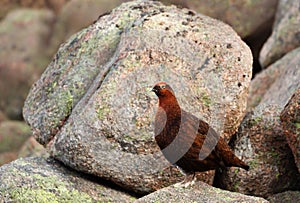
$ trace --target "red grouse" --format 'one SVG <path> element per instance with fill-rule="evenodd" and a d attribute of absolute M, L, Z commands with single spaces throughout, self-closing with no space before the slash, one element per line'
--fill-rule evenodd
<path fill-rule="evenodd" d="M 209 126 L 206 122 L 187 112 L 180 108 L 179 104 L 171 87 L 166 82 L 159 82 L 153 87 L 152 91 L 158 96 L 159 104 L 155 119 L 155 139 L 162 152 L 167 160 L 181 169 L 187 176 L 191 175 L 195 176 L 195 172 L 200 172 L 234 166 L 248 170 L 250 167 L 236 156 L 234 154 L 224 139 L 218 136 L 215 130 Z"/>

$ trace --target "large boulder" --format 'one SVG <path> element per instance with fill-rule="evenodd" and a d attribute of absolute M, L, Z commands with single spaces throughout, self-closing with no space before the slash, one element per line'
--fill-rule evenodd
<path fill-rule="evenodd" d="M 195 183 L 195 185 L 186 188 L 182 186 L 170 186 L 157 191 L 141 198 L 134 202 L 137 203 L 145 203 L 154 202 L 167 203 L 190 202 L 203 202 L 226 203 L 234 203 L 238 202 L 257 203 L 267 203 L 268 201 L 262 198 L 247 196 L 239 193 L 231 192 L 212 187 L 200 181 Z"/>
<path fill-rule="evenodd" d="M 95 178 L 89 178 L 70 169 L 65 168 L 62 164 L 49 158 L 48 159 L 35 157 L 29 158 L 22 158 L 0 167 L 0 202 L 133 202 L 135 198 L 117 189 L 112 189 L 103 180 Z"/>
<path fill-rule="evenodd" d="M 299 172 L 300 174 L 300 84 L 299 87 L 297 91 L 295 91 L 295 92 L 284 109 L 281 113 L 280 117 L 286 137 L 288 143 L 293 153 L 295 160 Z"/>
<path fill-rule="evenodd" d="M 22 114 L 22 107 L 30 86 L 38 79 L 48 63 L 49 63 L 49 56 L 45 55 L 51 34 L 52 25 L 54 21 L 54 15 L 51 11 L 45 10 L 39 10 L 21 9 L 9 13 L 4 20 L 0 22 L 0 110 L 6 114 L 8 118 L 15 119 L 20 119 Z"/>
<path fill-rule="evenodd" d="M 290 52 L 278 61 L 272 65 L 255 76 L 255 78 L 251 81 L 251 85 L 249 89 L 248 104 L 248 110 L 250 110 L 257 106 L 258 104 L 267 100 L 270 100 L 269 103 L 280 103 L 281 106 L 285 105 L 286 103 L 297 88 L 299 84 L 299 80 L 300 52 L 300 48 Z"/>
<path fill-rule="evenodd" d="M 260 100 L 259 104 L 248 113 L 241 125 L 238 132 L 231 141 L 235 146 L 235 153 L 244 159 L 250 166 L 250 171 L 246 171 L 234 168 L 227 170 L 221 174 L 217 174 L 219 187 L 234 191 L 258 196 L 267 197 L 273 194 L 289 190 L 300 190 L 300 175 L 295 163 L 294 157 L 286 139 L 285 130 L 279 116 L 292 95 L 298 89 L 299 85 L 300 71 L 299 67 L 300 59 L 300 48 L 287 55 L 265 70 L 252 81 L 250 89 L 257 88 L 252 85 L 263 84 L 262 89 L 263 93 Z M 252 97 L 257 96 L 252 92 Z M 278 71 L 281 74 L 277 75 Z"/>
<path fill-rule="evenodd" d="M 48 148 L 55 158 L 76 169 L 105 178 L 136 192 L 147 193 L 183 179 L 179 172 L 171 173 L 167 170 L 168 162 L 164 159 L 153 138 L 153 129 L 152 125 L 157 105 L 157 97 L 149 91 L 155 83 L 162 80 L 168 82 L 173 88 L 182 107 L 188 111 L 207 121 L 223 136 L 227 138 L 236 131 L 244 115 L 251 74 L 252 57 L 250 50 L 231 27 L 221 22 L 186 9 L 179 9 L 173 6 L 167 7 L 158 2 L 146 1 L 136 1 L 123 4 L 109 14 L 102 17 L 93 24 L 70 38 L 59 50 L 40 79 L 32 87 L 24 106 L 24 117 L 32 128 L 36 139 Z M 211 174 L 206 178 L 211 180 Z"/>
<path fill-rule="evenodd" d="M 217 19 L 221 20 L 226 23 L 232 26 L 235 31 L 243 38 L 248 36 L 262 29 L 269 24 L 274 17 L 278 0 L 263 0 L 259 1 L 253 0 L 242 0 L 238 1 L 226 0 L 205 0 L 197 1 L 175 0 L 162 0 L 162 2 L 168 3 L 172 3 L 183 6 Z"/>
<path fill-rule="evenodd" d="M 279 3 L 276 15 L 276 18 L 273 27 L 273 31 L 271 35 L 267 41 L 264 45 L 260 53 L 260 62 L 262 66 L 266 68 L 287 53 L 292 50 L 300 46 L 300 18 L 299 5 L 299 1 L 295 0 L 279 0 Z"/>

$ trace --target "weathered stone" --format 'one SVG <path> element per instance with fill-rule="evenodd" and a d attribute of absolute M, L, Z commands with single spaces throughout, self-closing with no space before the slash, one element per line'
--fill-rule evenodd
<path fill-rule="evenodd" d="M 300 72 L 300 48 L 299 48 L 291 52 L 275 63 L 255 76 L 251 83 L 249 91 L 248 104 L 248 111 L 255 107 L 261 102 L 265 102 L 267 99 L 269 104 L 274 103 L 280 103 L 280 105 L 284 105 L 297 88 L 299 84 Z"/>
<path fill-rule="evenodd" d="M 280 193 L 273 195 L 267 199 L 271 202 L 269 203 L 293 203 L 300 202 L 300 191 L 285 191 L 287 192 Z"/>
<path fill-rule="evenodd" d="M 178 171 L 171 173 L 165 168 L 169 165 L 160 152 L 153 138 L 152 124 L 158 99 L 149 90 L 157 82 L 163 80 L 172 85 L 183 108 L 208 122 L 220 133 L 227 138 L 235 132 L 245 112 L 248 88 L 250 82 L 252 59 L 250 50 L 230 27 L 221 22 L 185 9 L 164 6 L 158 2 L 146 1 L 134 1 L 122 5 L 107 15 L 101 17 L 97 22 L 73 36 L 62 46 L 40 79 L 32 88 L 25 103 L 24 117 L 31 126 L 38 141 L 49 148 L 53 156 L 73 168 L 105 178 L 136 192 L 147 193 L 183 179 Z M 206 179 L 211 180 L 212 174 Z"/>
<path fill-rule="evenodd" d="M 243 38 L 248 36 L 262 29 L 266 24 L 271 22 L 270 20 L 274 18 L 275 13 L 278 0 L 263 0 L 259 1 L 255 0 L 242 0 L 238 1 L 226 0 L 205 0 L 197 1 L 175 0 L 162 0 L 162 2 L 167 3 L 172 3 L 183 6 L 217 19 L 221 20 L 226 23 L 232 26 L 235 31 Z"/>
<path fill-rule="evenodd" d="M 281 119 L 285 135 L 286 135 L 287 141 L 293 153 L 295 160 L 299 172 L 300 174 L 300 84 L 298 89 L 293 95 L 284 109 L 281 113 L 280 118 Z"/>
<path fill-rule="evenodd" d="M 290 51 L 300 46 L 300 18 L 299 5 L 299 1 L 295 0 L 279 0 L 279 4 L 277 10 L 275 22 L 273 27 L 273 31 L 271 35 L 263 47 L 260 54 L 260 62 L 263 67 L 267 68 L 271 64 L 278 60 L 284 55 Z"/>
<path fill-rule="evenodd" d="M 268 201 L 262 198 L 244 195 L 239 193 L 231 192 L 212 187 L 202 182 L 198 181 L 194 185 L 186 188 L 182 186 L 170 186 L 157 191 L 139 199 L 134 202 L 137 203 L 146 203 L 153 202 L 168 203 L 187 202 L 185 203 L 192 202 L 204 202 L 225 203 L 235 203 L 239 202 L 256 203 L 267 203 Z"/>
<path fill-rule="evenodd" d="M 254 109 L 252 113 L 249 113 L 241 125 L 235 143 L 235 154 L 242 158 L 250 167 L 249 172 L 236 168 L 232 168 L 224 171 L 218 181 L 218 187 L 229 190 L 256 196 L 267 197 L 273 194 L 285 191 L 289 189 L 293 190 L 300 189 L 299 180 L 300 182 L 300 175 L 295 164 L 292 153 L 288 145 L 279 119 L 280 111 L 281 111 L 279 107 L 274 105 L 266 106 L 260 105 Z M 219 173 L 215 176 L 219 177 Z"/>
<path fill-rule="evenodd" d="M 133 202 L 135 198 L 125 193 L 109 187 L 109 185 L 101 185 L 102 181 L 96 178 L 88 178 L 84 175 L 77 173 L 72 170 L 66 168 L 60 163 L 51 159 L 49 159 L 34 157 L 30 158 L 22 158 L 4 166 L 0 167 L 0 202 Z"/>
<path fill-rule="evenodd" d="M 52 12 L 45 10 L 29 10 L 25 9 L 12 12 L 0 23 L 0 108 L 10 119 L 21 119 L 23 104 L 29 89 L 33 82 L 37 80 L 44 69 L 49 62 L 49 57 L 45 55 L 48 44 L 54 17 Z"/>
<path fill-rule="evenodd" d="M 220 181 L 216 181 L 220 187 L 239 192 L 258 196 L 267 197 L 273 194 L 289 190 L 300 190 L 300 175 L 296 166 L 292 152 L 288 145 L 282 124 L 280 120 L 280 114 L 286 104 L 292 95 L 299 87 L 300 70 L 298 67 L 300 62 L 299 53 L 300 49 L 297 49 L 284 57 L 255 78 L 251 85 L 251 89 L 259 89 L 257 85 L 261 84 L 262 88 L 261 92 L 263 92 L 260 103 L 245 117 L 233 142 L 235 146 L 235 154 L 243 158 L 250 166 L 250 170 L 247 172 L 243 170 L 233 168 L 226 171 L 221 176 Z M 250 95 L 256 96 L 253 90 Z M 261 77 L 266 74 L 266 77 Z"/>

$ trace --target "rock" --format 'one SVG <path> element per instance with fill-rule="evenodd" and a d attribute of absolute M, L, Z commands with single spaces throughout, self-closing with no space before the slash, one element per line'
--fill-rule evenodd
<path fill-rule="evenodd" d="M 260 105 L 254 109 L 252 113 L 249 113 L 241 125 L 235 143 L 235 154 L 242 158 L 251 168 L 248 172 L 236 168 L 232 168 L 223 172 L 222 174 L 216 174 L 216 177 L 222 176 L 218 180 L 216 186 L 232 191 L 250 195 L 265 197 L 265 198 L 273 194 L 289 190 L 299 190 L 300 188 L 299 184 L 300 176 L 294 161 L 292 153 L 288 145 L 279 119 L 280 111 L 281 111 L 279 107 L 274 105 L 266 106 Z"/>
<path fill-rule="evenodd" d="M 56 51 L 59 45 L 63 42 L 67 40 L 70 36 L 93 23 L 100 16 L 121 4 L 125 0 L 84 0 L 86 1 L 78 0 L 71 0 L 65 5 L 59 14 L 57 18 L 57 22 L 54 29 L 54 34 L 51 41 L 52 51 Z"/>
<path fill-rule="evenodd" d="M 283 203 L 281 202 L 289 203 L 293 203 L 300 202 L 300 191 L 285 191 L 287 192 L 280 193 L 273 195 L 267 199 L 271 202 L 269 203 Z"/>
<path fill-rule="evenodd" d="M 299 5 L 299 1 L 291 0 L 279 0 L 279 4 L 277 10 L 275 22 L 273 26 L 273 30 L 272 34 L 264 45 L 260 53 L 260 62 L 263 67 L 267 68 L 271 64 L 278 60 L 284 55 L 290 51 L 300 46 L 300 18 Z"/>
<path fill-rule="evenodd" d="M 257 196 L 267 197 L 273 194 L 289 190 L 300 190 L 300 174 L 295 164 L 295 160 L 287 142 L 283 125 L 280 120 L 280 114 L 292 95 L 299 87 L 300 70 L 299 68 L 300 57 L 299 59 L 300 48 L 290 53 L 257 76 L 253 81 L 250 89 L 260 91 L 257 93 L 262 95 L 260 103 L 246 116 L 240 127 L 238 132 L 232 141 L 235 147 L 235 154 L 243 158 L 250 166 L 250 170 L 247 172 L 243 170 L 233 168 L 224 172 L 217 182 L 219 187 L 234 191 Z M 262 83 L 262 91 L 255 87 Z M 250 94 L 254 97 L 258 95 L 253 90 Z"/>
<path fill-rule="evenodd" d="M 0 110 L 6 114 L 8 118 L 15 119 L 21 119 L 23 104 L 29 89 L 33 82 L 37 80 L 44 69 L 49 60 L 45 53 L 48 46 L 49 38 L 51 31 L 54 16 L 52 12 L 45 10 L 27 10 L 17 10 L 9 14 L 0 24 Z"/>
<path fill-rule="evenodd" d="M 15 9 L 23 7 L 30 8 L 40 8 L 38 9 L 44 8 L 46 9 L 47 8 L 52 10 L 58 13 L 61 8 L 68 0 L 24 0 L 1 0 L 0 3 L 0 20 L 6 16 L 9 12 Z"/>
<path fill-rule="evenodd" d="M 18 153 L 18 157 L 39 156 L 37 157 L 48 156 L 48 154 L 46 150 L 41 144 L 37 142 L 33 136 L 30 136 L 25 142 L 20 149 Z"/>
<path fill-rule="evenodd" d="M 34 157 L 29 158 L 22 158 L 4 166 L 0 167 L 0 201 L 3 202 L 131 202 L 135 200 L 135 198 L 123 192 L 111 188 L 107 185 L 101 185 L 101 180 L 96 178 L 89 178 L 84 175 L 77 173 L 70 169 L 65 168 L 62 164 L 49 158 L 49 159 Z"/>
<path fill-rule="evenodd" d="M 274 17 L 278 0 L 264 0 L 260 1 L 252 0 L 233 1 L 227 0 L 224 1 L 216 0 L 186 1 L 184 0 L 164 0 L 161 2 L 168 3 L 172 3 L 183 6 L 217 19 L 221 20 L 226 23 L 232 26 L 235 31 L 243 38 L 248 36 L 268 25 L 265 24 L 272 22 L 271 21 Z"/>
<path fill-rule="evenodd" d="M 281 113 L 280 118 L 281 119 L 285 135 L 288 143 L 293 153 L 295 160 L 299 172 L 300 174 L 300 111 L 299 113 L 300 107 L 300 84 L 298 89 L 293 95 L 284 109 Z"/>
<path fill-rule="evenodd" d="M 0 122 L 0 166 L 4 164 L 8 163 L 12 161 L 18 157 L 18 152 L 21 147 L 26 140 L 31 134 L 31 131 L 28 125 L 27 126 L 24 122 L 16 121 L 2 121 L 4 122 Z"/>
<path fill-rule="evenodd" d="M 259 103 L 267 101 L 269 104 L 274 103 L 280 103 L 281 106 L 285 104 L 297 88 L 299 84 L 300 72 L 299 65 L 300 67 L 300 47 L 291 52 L 275 63 L 255 76 L 255 78 L 251 81 L 251 85 L 249 90 L 248 105 L 248 110 L 250 110 L 259 104 Z"/>
<path fill-rule="evenodd" d="M 205 120 L 226 138 L 236 131 L 245 113 L 248 88 L 250 83 L 252 58 L 250 50 L 230 27 L 221 22 L 185 9 L 164 6 L 158 2 L 146 1 L 135 1 L 123 4 L 108 15 L 102 16 L 97 22 L 73 36 L 62 46 L 40 79 L 32 88 L 26 100 L 24 108 L 24 117 L 33 129 L 35 137 L 40 143 L 47 146 L 53 156 L 67 165 L 82 171 L 110 180 L 127 189 L 144 194 L 179 181 L 183 178 L 178 171 L 171 173 L 167 168 L 169 164 L 163 157 L 153 138 L 153 122 L 157 105 L 157 97 L 149 91 L 156 82 L 163 80 L 172 85 L 183 108 Z M 213 174 L 209 174 L 206 179 L 210 181 Z"/>
<path fill-rule="evenodd" d="M 234 203 L 238 202 L 257 203 L 267 203 L 268 201 L 262 198 L 249 196 L 233 192 L 231 192 L 215 188 L 204 183 L 199 181 L 196 181 L 195 185 L 184 188 L 183 186 L 177 187 L 171 186 L 159 190 L 141 198 L 135 201 L 135 203 L 141 203 L 158 202 L 162 203 L 177 202 L 206 202 L 227 203 L 231 202 Z"/>

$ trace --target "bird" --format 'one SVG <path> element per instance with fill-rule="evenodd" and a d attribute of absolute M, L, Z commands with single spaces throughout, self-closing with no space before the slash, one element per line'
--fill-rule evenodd
<path fill-rule="evenodd" d="M 185 175 L 183 183 L 194 182 L 196 172 L 201 172 L 218 169 L 220 171 L 227 167 L 239 167 L 249 171 L 249 166 L 235 155 L 225 140 L 217 134 L 217 132 L 206 122 L 187 112 L 180 107 L 173 90 L 166 82 L 157 82 L 151 90 L 155 93 L 158 98 L 158 108 L 155 116 L 154 127 L 155 140 L 166 159 L 172 164 L 178 167 Z"/>

